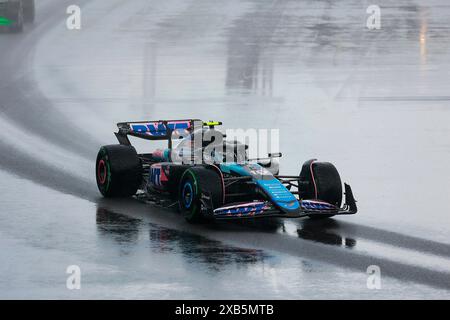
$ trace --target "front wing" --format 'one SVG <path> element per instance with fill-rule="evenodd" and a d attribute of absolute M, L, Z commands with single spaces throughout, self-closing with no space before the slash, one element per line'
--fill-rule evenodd
<path fill-rule="evenodd" d="M 355 214 L 357 211 L 356 201 L 354 198 L 350 185 L 344 183 L 345 191 L 345 204 L 340 208 L 322 201 L 312 200 L 299 200 L 300 207 L 299 210 L 288 212 L 284 212 L 275 207 L 270 201 L 255 201 L 251 202 L 227 205 L 213 210 L 213 217 L 218 220 L 243 219 L 248 218 L 271 217 L 294 218 L 299 218 L 309 216 L 315 216 L 344 215 Z"/>

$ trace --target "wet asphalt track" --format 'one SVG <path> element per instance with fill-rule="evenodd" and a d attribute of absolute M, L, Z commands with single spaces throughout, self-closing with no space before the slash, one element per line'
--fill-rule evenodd
<path fill-rule="evenodd" d="M 378 2 L 382 9 L 382 30 L 365 30 L 365 10 L 370 3 L 362 1 L 342 1 L 339 5 L 331 1 L 191 1 L 78 1 L 82 8 L 82 31 L 68 31 L 65 27 L 65 9 L 72 1 L 39 0 L 37 21 L 20 35 L 0 34 L 0 195 L 0 298 L 446 298 L 450 298 L 450 206 L 447 200 L 450 193 L 450 129 L 449 122 L 450 31 L 447 23 L 450 7 L 445 1 L 420 1 Z M 281 128 L 282 173 L 298 173 L 302 161 L 314 157 L 335 162 L 345 180 L 351 182 L 361 211 L 356 215 L 318 222 L 303 220 L 188 225 L 174 212 L 158 209 L 132 200 L 116 201 L 101 199 L 95 186 L 94 161 L 99 145 L 116 142 L 112 134 L 117 121 L 188 117 L 222 120 L 229 128 Z M 66 267 L 75 264 L 82 269 L 82 290 L 66 290 Z M 368 265 L 379 265 L 382 275 L 382 290 L 368 290 L 366 284 Z"/>

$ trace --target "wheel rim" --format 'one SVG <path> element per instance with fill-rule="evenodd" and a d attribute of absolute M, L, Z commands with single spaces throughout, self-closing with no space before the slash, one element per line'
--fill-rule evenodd
<path fill-rule="evenodd" d="M 183 203 L 185 207 L 186 208 L 190 208 L 193 198 L 193 189 L 191 184 L 188 180 L 188 182 L 186 182 L 183 188 L 182 197 Z"/>
<path fill-rule="evenodd" d="M 103 185 L 106 181 L 107 174 L 107 170 L 106 165 L 104 160 L 103 159 L 99 161 L 98 166 L 97 174 L 99 182 L 99 183 Z"/>

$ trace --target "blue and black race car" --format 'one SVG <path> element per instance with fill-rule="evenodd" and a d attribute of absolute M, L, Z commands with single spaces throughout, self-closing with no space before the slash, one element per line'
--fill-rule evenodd
<path fill-rule="evenodd" d="M 236 141 L 227 141 L 224 134 L 214 128 L 221 122 L 204 122 L 194 119 L 186 120 L 169 120 L 130 122 L 118 123 L 117 137 L 119 144 L 100 147 L 96 163 L 96 177 L 98 188 L 104 197 L 129 197 L 134 196 L 139 199 L 169 207 L 177 206 L 188 222 L 195 222 L 207 219 L 236 219 L 266 217 L 276 217 L 297 218 L 301 217 L 326 218 L 336 215 L 353 214 L 358 211 L 351 187 L 347 184 L 342 185 L 339 173 L 332 163 L 309 160 L 304 163 L 299 175 L 287 176 L 279 175 L 276 158 L 281 157 L 281 153 L 269 154 L 267 158 L 248 159 L 247 150 L 248 146 Z M 131 144 L 129 136 L 150 140 L 167 140 L 167 148 L 154 150 L 153 152 L 139 154 Z"/>

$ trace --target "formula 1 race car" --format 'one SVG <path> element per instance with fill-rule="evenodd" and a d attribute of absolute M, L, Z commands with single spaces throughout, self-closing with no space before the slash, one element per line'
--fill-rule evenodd
<path fill-rule="evenodd" d="M 119 131 L 115 134 L 120 144 L 101 147 L 96 160 L 96 177 L 98 188 L 104 197 L 127 197 L 134 196 L 140 199 L 167 207 L 177 206 L 188 222 L 194 222 L 207 219 L 235 219 L 265 217 L 277 217 L 296 218 L 301 217 L 326 218 L 336 215 L 353 214 L 358 211 L 351 187 L 344 183 L 344 193 L 339 173 L 331 163 L 309 160 L 304 163 L 298 176 L 280 176 L 277 163 L 274 159 L 281 157 L 281 153 L 269 154 L 267 158 L 249 159 L 247 153 L 248 146 L 240 142 L 226 140 L 226 135 L 215 129 L 220 122 L 204 122 L 194 119 L 189 120 L 165 120 L 117 123 Z M 130 141 L 129 136 L 150 140 L 167 140 L 168 146 L 164 149 L 158 149 L 150 153 L 138 154 Z M 181 142 L 176 146 L 172 145 L 175 139 Z"/>
<path fill-rule="evenodd" d="M 35 4 L 34 0 L 0 0 L 0 26 L 5 27 L 10 31 L 15 32 L 23 32 L 23 27 L 25 22 L 34 22 L 35 16 Z"/>

